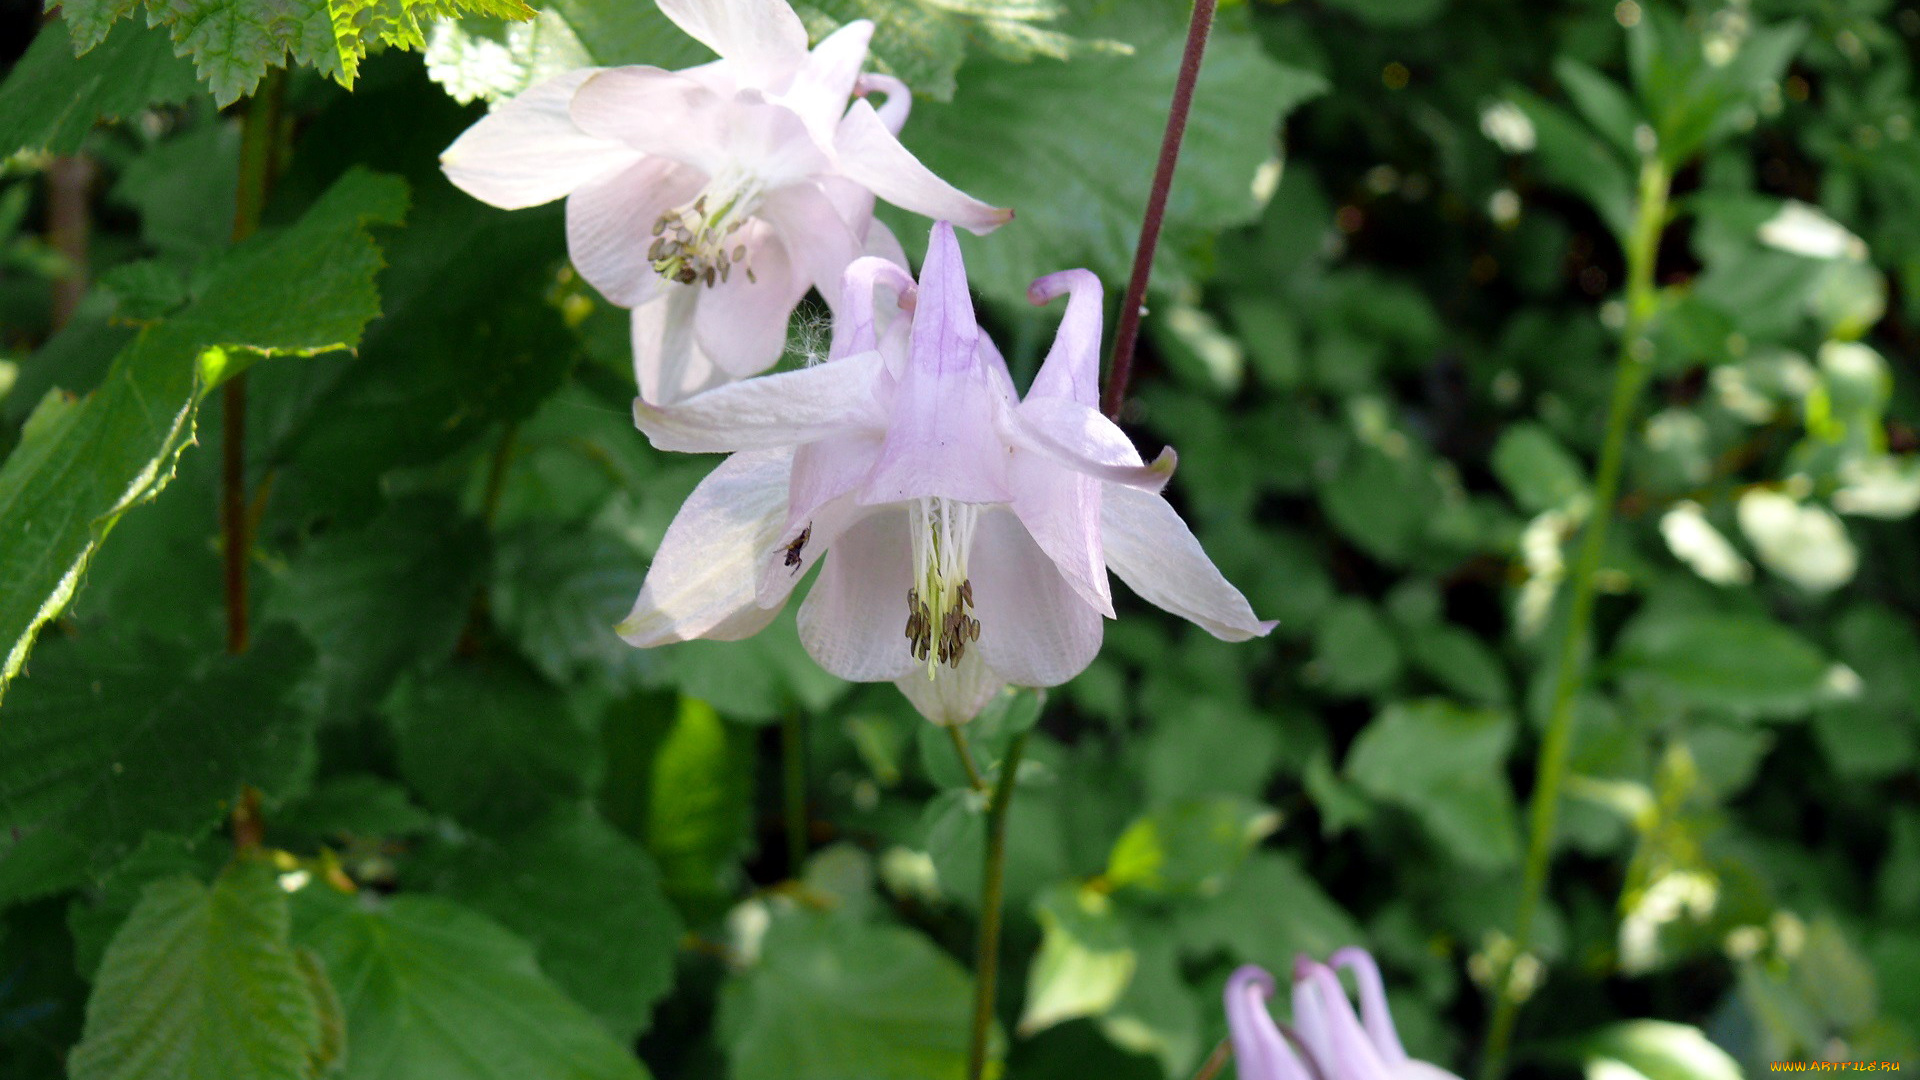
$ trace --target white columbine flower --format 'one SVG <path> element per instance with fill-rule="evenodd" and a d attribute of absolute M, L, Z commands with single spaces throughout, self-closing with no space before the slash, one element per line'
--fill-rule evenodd
<path fill-rule="evenodd" d="M 443 169 L 456 186 L 493 205 L 514 210 L 566 197 L 569 252 L 581 275 L 612 302 L 631 309 L 636 372 L 644 398 L 663 404 L 770 367 L 783 352 L 788 315 L 812 286 L 838 311 L 841 274 L 865 252 L 906 264 L 897 242 L 872 216 L 874 197 L 984 233 L 1012 215 L 965 195 L 930 172 L 895 138 L 911 107 L 907 87 L 891 77 L 860 73 L 874 25 L 864 19 L 848 23 L 809 52 L 805 30 L 786 0 L 659 0 L 660 9 L 676 24 L 719 54 L 719 60 L 675 73 L 648 66 L 577 70 L 548 80 L 501 104 L 442 154 Z M 855 94 L 884 93 L 880 109 Z"/>
<path fill-rule="evenodd" d="M 691 494 L 664 539 L 621 636 L 641 648 L 696 638 L 738 639 L 765 627 L 815 560 L 826 562 L 797 618 L 802 641 L 824 669 L 853 681 L 896 681 L 927 717 L 943 724 L 968 720 L 1000 685 L 1052 686 L 1070 679 L 1090 663 L 1102 643 L 1102 618 L 1115 615 L 1106 573 L 1111 570 L 1143 597 L 1230 641 L 1270 631 L 1218 571 L 1159 490 L 1173 470 L 1172 453 L 1148 466 L 1121 431 L 1097 411 L 1101 287 L 1087 270 L 1065 271 L 1036 281 L 1029 295 L 1037 303 L 1071 295 L 1057 339 L 1024 400 L 1018 399 L 1001 356 L 977 326 L 953 229 L 936 224 L 920 282 L 882 259 L 859 259 L 845 275 L 845 316 L 837 323 L 833 359 L 810 368 L 726 385 L 673 407 L 635 404 L 637 424 L 661 450 L 733 453 Z M 894 294 L 903 313 L 883 325 L 874 306 L 877 289 Z"/>

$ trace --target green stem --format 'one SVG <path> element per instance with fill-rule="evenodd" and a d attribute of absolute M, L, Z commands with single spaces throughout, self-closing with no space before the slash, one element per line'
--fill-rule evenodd
<path fill-rule="evenodd" d="M 782 724 L 782 739 L 784 814 L 790 876 L 798 878 L 803 870 L 809 844 L 806 802 L 806 771 L 804 719 L 797 710 L 788 714 Z"/>
<path fill-rule="evenodd" d="M 967 1073 L 969 1080 L 980 1080 L 986 1068 L 988 1045 L 994 1014 L 1005 869 L 1005 849 L 1007 818 L 1026 737 L 1023 731 L 1012 739 L 999 766 L 999 773 L 987 807 L 987 833 L 977 946 L 975 997 Z"/>
<path fill-rule="evenodd" d="M 978 769 L 959 723 L 945 726 L 955 749 L 957 756 L 971 786 L 975 791 L 984 792 L 988 790 L 988 786 Z"/>
<path fill-rule="evenodd" d="M 1482 1080 L 1501 1078 L 1522 999 L 1512 977 L 1513 964 L 1528 954 L 1547 880 L 1560 800 L 1571 747 L 1575 698 L 1581 684 L 1595 594 L 1595 583 L 1617 497 L 1630 422 L 1649 371 L 1652 349 L 1645 333 L 1658 302 L 1653 276 L 1659 241 L 1664 230 L 1671 177 L 1663 162 L 1650 158 L 1641 165 L 1639 199 L 1627 244 L 1626 319 L 1621 338 L 1611 402 L 1591 504 L 1590 514 L 1570 581 L 1569 603 L 1545 735 L 1537 763 L 1536 779 L 1529 809 L 1529 841 L 1512 945 L 1512 959 L 1496 974 L 1495 1005 L 1482 1058 Z"/>
<path fill-rule="evenodd" d="M 243 374 L 229 379 L 222 388 L 223 426 L 221 524 L 228 652 L 238 654 L 248 648 L 248 570 L 252 533 L 245 482 L 246 388 Z M 240 168 L 231 238 L 235 245 L 249 238 L 257 230 L 273 176 L 274 152 L 285 79 L 284 70 L 269 71 L 246 107 L 240 154 Z"/>

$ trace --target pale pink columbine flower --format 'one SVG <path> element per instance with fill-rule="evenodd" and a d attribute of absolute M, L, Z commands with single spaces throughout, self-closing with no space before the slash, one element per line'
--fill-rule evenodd
<path fill-rule="evenodd" d="M 733 453 L 695 490 L 670 526 L 621 635 L 641 648 L 696 638 L 737 639 L 766 626 L 814 561 L 826 561 L 797 618 L 810 655 L 832 674 L 855 681 L 896 681 L 928 718 L 949 724 L 970 719 L 1000 685 L 1047 686 L 1062 683 L 1088 666 L 1102 642 L 1102 617 L 1113 617 L 1109 569 L 1145 598 L 1228 640 L 1243 640 L 1271 630 L 1222 576 L 1159 491 L 1174 468 L 1171 451 L 1148 466 L 1122 432 L 1096 410 L 1101 325 L 1099 283 L 1084 269 L 1037 280 L 1028 295 L 1036 304 L 1071 295 L 1055 342 L 1024 400 L 1018 399 L 1002 357 L 977 327 L 954 229 L 936 223 L 919 284 L 895 265 L 868 257 L 849 267 L 831 361 L 807 368 L 727 385 L 668 408 L 635 402 L 636 422 L 661 450 Z M 876 306 L 876 294 L 892 295 L 897 304 Z"/>
<path fill-rule="evenodd" d="M 1295 961 L 1292 989 L 1293 1021 L 1284 1033 L 1265 1005 L 1276 989 L 1271 974 L 1254 965 L 1242 966 L 1229 978 L 1224 997 L 1236 1065 L 1241 1080 L 1459 1080 L 1451 1072 L 1409 1057 L 1402 1046 L 1386 1002 L 1382 979 L 1373 958 L 1363 949 L 1351 947 L 1334 952 L 1328 967 L 1303 955 Z M 1361 1005 L 1358 1018 L 1334 968 L 1349 968 L 1358 983 Z"/>
<path fill-rule="evenodd" d="M 906 263 L 897 241 L 872 216 L 874 197 L 984 233 L 1012 215 L 965 195 L 929 171 L 895 138 L 911 107 L 908 89 L 892 77 L 860 73 L 874 25 L 864 19 L 849 23 L 808 52 L 806 31 L 786 0 L 658 0 L 662 12 L 721 59 L 676 73 L 648 66 L 580 70 L 552 78 L 501 104 L 442 154 L 442 168 L 457 186 L 492 205 L 515 210 L 565 197 L 571 260 L 584 278 L 614 304 L 634 309 L 631 334 L 642 397 L 662 404 L 772 366 L 784 349 L 788 316 L 811 286 L 838 312 L 841 274 L 863 252 Z M 850 98 L 877 90 L 885 94 L 882 107 Z"/>

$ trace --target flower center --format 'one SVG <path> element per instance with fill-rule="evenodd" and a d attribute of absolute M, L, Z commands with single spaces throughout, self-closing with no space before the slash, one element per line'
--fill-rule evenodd
<path fill-rule="evenodd" d="M 665 278 L 685 285 L 702 284 L 709 287 L 727 280 L 733 268 L 741 268 L 751 283 L 756 281 L 751 267 L 746 265 L 747 248 L 736 235 L 750 219 L 760 200 L 756 185 L 744 183 L 710 184 L 690 203 L 666 212 L 654 223 L 648 256 L 654 270 Z"/>
<path fill-rule="evenodd" d="M 969 642 L 978 642 L 982 624 L 969 614 L 974 600 L 966 566 L 979 511 L 975 505 L 935 497 L 919 499 L 909 505 L 916 582 L 907 595 L 908 616 L 905 632 L 913 656 L 926 663 L 929 678 L 933 678 L 941 664 L 957 667 Z"/>

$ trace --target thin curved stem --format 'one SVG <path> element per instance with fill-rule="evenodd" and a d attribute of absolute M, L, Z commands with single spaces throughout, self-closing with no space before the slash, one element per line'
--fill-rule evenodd
<path fill-rule="evenodd" d="M 1103 412 L 1111 419 L 1118 419 L 1127 389 L 1151 267 L 1164 218 L 1166 204 L 1192 104 L 1193 95 L 1215 11 L 1216 0 L 1195 0 L 1185 45 L 1129 282 L 1117 323 L 1114 346 L 1102 404 Z"/>
<path fill-rule="evenodd" d="M 1005 869 L 1005 851 L 1007 816 L 1027 735 L 1023 731 L 1012 739 L 1000 764 L 999 773 L 987 807 L 987 834 L 977 946 L 975 995 L 967 1074 L 969 1080 L 981 1080 L 985 1070 L 989 1040 L 994 1014 Z"/>
<path fill-rule="evenodd" d="M 1665 227 L 1671 178 L 1665 164 L 1651 157 L 1642 164 L 1635 218 L 1627 244 L 1626 323 L 1622 334 L 1611 401 L 1587 526 L 1570 580 L 1568 615 L 1561 642 L 1547 726 L 1536 768 L 1536 779 L 1529 809 L 1529 842 L 1512 946 L 1513 959 L 1495 976 L 1495 1005 L 1482 1058 L 1482 1080 L 1497 1080 L 1503 1073 L 1522 997 L 1512 977 L 1512 964 L 1527 955 L 1548 877 L 1561 791 L 1565 781 L 1571 747 L 1575 698 L 1581 686 L 1595 594 L 1595 580 L 1615 510 L 1630 423 L 1649 372 L 1652 349 L 1645 332 L 1658 303 L 1653 276 L 1659 241 Z"/>
<path fill-rule="evenodd" d="M 223 421 L 221 525 L 228 652 L 243 653 L 249 645 L 248 567 L 252 544 L 252 532 L 245 481 L 246 437 L 246 386 L 244 372 L 228 380 L 222 387 Z M 270 70 L 247 105 L 243 129 L 235 213 L 231 236 L 234 244 L 247 240 L 257 230 L 272 180 L 281 101 L 285 83 L 284 70 Z"/>
<path fill-rule="evenodd" d="M 976 791 L 985 792 L 989 789 L 974 760 L 969 746 L 958 724 L 945 726 L 970 786 Z"/>

